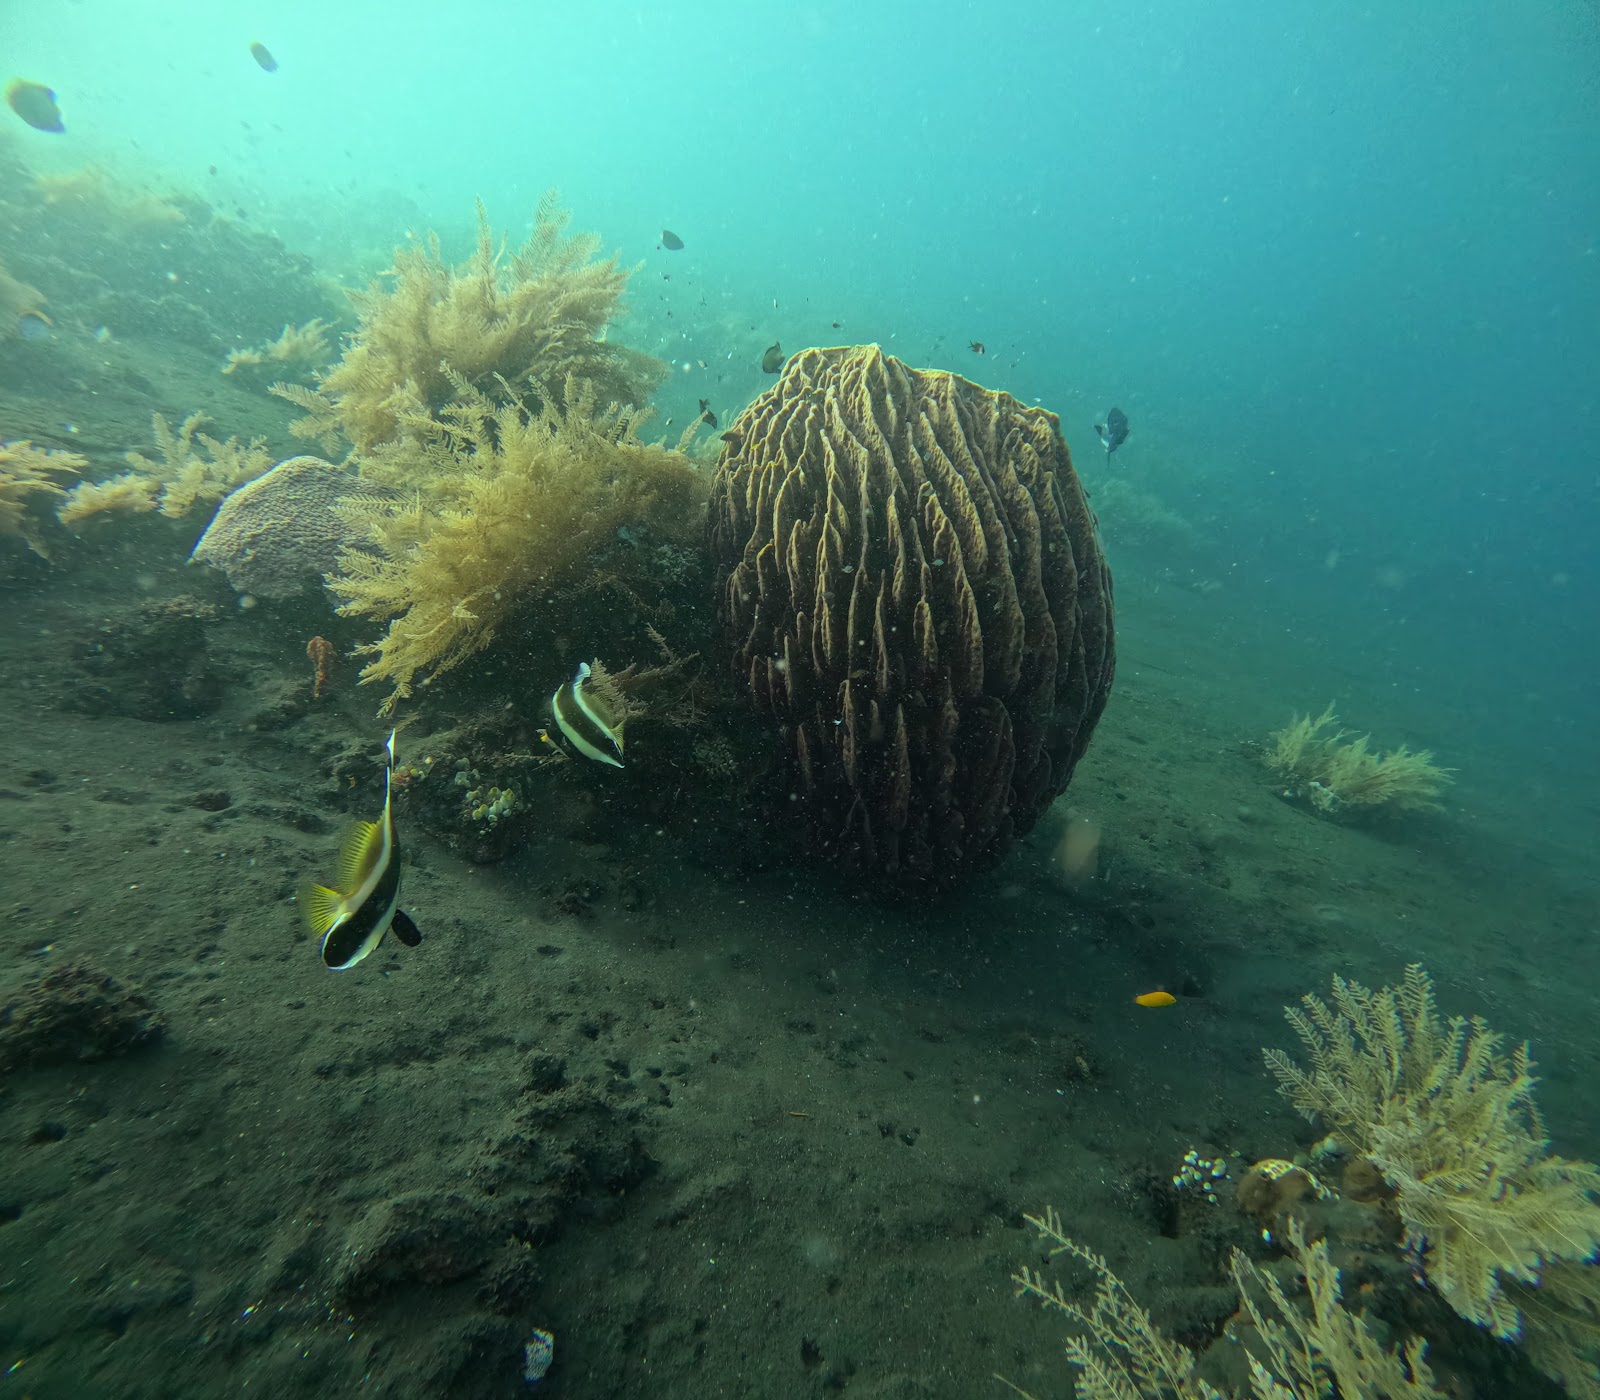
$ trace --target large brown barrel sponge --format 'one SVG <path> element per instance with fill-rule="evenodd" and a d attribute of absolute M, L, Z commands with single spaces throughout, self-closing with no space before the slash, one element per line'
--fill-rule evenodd
<path fill-rule="evenodd" d="M 709 505 L 711 547 L 717 564 L 722 642 L 753 703 L 780 723 L 815 846 L 843 866 L 943 889 L 995 860 L 1066 787 L 1107 700 L 1115 670 L 1112 583 L 1095 524 L 1054 415 L 946 372 L 916 370 L 868 346 L 807 350 L 791 358 L 777 383 L 740 414 L 725 434 Z"/>

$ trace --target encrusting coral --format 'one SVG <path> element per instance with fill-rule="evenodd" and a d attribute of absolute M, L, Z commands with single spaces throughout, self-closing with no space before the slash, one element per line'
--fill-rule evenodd
<path fill-rule="evenodd" d="M 541 200 L 532 236 L 507 259 L 497 247 L 481 202 L 479 244 L 474 256 L 458 268 L 445 262 L 436 235 L 397 250 L 389 284 L 351 293 L 359 323 L 338 364 L 318 375 L 315 389 L 283 384 L 271 390 L 308 411 L 292 430 L 331 449 L 342 439 L 362 458 L 381 445 L 433 441 L 450 405 L 463 406 L 469 389 L 499 405 L 514 404 L 534 416 L 571 381 L 596 403 L 643 406 L 666 373 L 660 361 L 604 339 L 629 277 L 616 256 L 597 263 L 598 236 L 566 234 L 568 216 L 552 190 Z"/>
<path fill-rule="evenodd" d="M 1600 1342 L 1600 1274 L 1593 1262 L 1600 1247 L 1600 1168 L 1550 1154 L 1533 1098 L 1534 1077 L 1526 1044 L 1504 1054 L 1503 1039 L 1478 1018 L 1439 1020 L 1430 978 L 1414 964 L 1400 986 L 1374 990 L 1334 977 L 1332 1006 L 1311 995 L 1285 1013 L 1312 1058 L 1306 1070 L 1275 1049 L 1264 1052 L 1284 1094 L 1310 1119 L 1323 1119 L 1346 1149 L 1371 1161 L 1392 1189 L 1410 1248 L 1422 1259 L 1427 1278 L 1460 1315 L 1503 1338 L 1524 1337 L 1531 1357 L 1548 1372 L 1565 1377 L 1574 1394 L 1600 1395 L 1593 1355 Z"/>
<path fill-rule="evenodd" d="M 1055 416 L 942 371 L 918 371 L 868 346 L 807 350 L 790 358 L 779 380 L 729 425 L 714 484 L 709 516 L 725 653 L 752 702 L 781 726 L 816 847 L 845 866 L 943 887 L 996 858 L 1066 787 L 1106 702 L 1115 670 L 1111 577 Z"/>
<path fill-rule="evenodd" d="M 76 453 L 37 447 L 29 441 L 0 442 L 0 534 L 20 537 L 33 552 L 43 558 L 49 558 L 48 547 L 36 521 L 27 513 L 28 498 L 32 496 L 66 496 L 66 489 L 55 479 L 56 475 L 76 474 L 88 465 L 86 459 Z"/>
<path fill-rule="evenodd" d="M 1309 1313 L 1290 1298 L 1276 1278 L 1234 1249 L 1229 1268 L 1249 1329 L 1230 1324 L 1245 1346 L 1253 1400 L 1408 1400 L 1444 1399 L 1424 1358 L 1425 1342 L 1412 1335 L 1397 1349 L 1386 1349 L 1361 1316 L 1349 1312 L 1342 1303 L 1338 1273 L 1322 1240 L 1308 1245 L 1297 1222 L 1289 1223 L 1286 1245 L 1305 1280 Z M 1077 1369 L 1074 1391 L 1080 1400 L 1228 1400 L 1228 1396 L 1198 1375 L 1194 1354 L 1163 1333 L 1102 1258 L 1066 1236 L 1058 1212 L 1048 1207 L 1043 1217 L 1025 1216 L 1048 1247 L 1048 1258 L 1067 1255 L 1088 1266 L 1096 1278 L 1095 1295 L 1086 1307 L 1041 1273 L 1025 1266 L 1012 1276 L 1018 1296 L 1030 1297 L 1067 1319 L 1076 1331 L 1066 1342 L 1066 1360 Z"/>
<path fill-rule="evenodd" d="M 387 680 L 395 687 L 384 709 L 410 694 L 419 672 L 432 679 L 484 648 L 514 610 L 541 602 L 547 606 L 579 584 L 600 547 L 611 542 L 619 528 L 647 522 L 657 536 L 687 538 L 697 523 L 705 482 L 685 453 L 638 440 L 639 413 L 624 407 L 596 408 L 589 385 L 569 379 L 560 398 L 531 416 L 515 403 L 498 407 L 473 395 L 451 410 L 449 441 L 381 453 L 363 461 L 363 481 L 394 489 L 390 498 L 353 495 L 338 510 L 369 548 L 346 549 L 328 586 L 342 599 L 340 613 L 388 621 L 386 635 L 359 651 L 374 658 L 361 673 L 363 681 Z"/>
<path fill-rule="evenodd" d="M 1326 815 L 1345 808 L 1389 805 L 1402 810 L 1436 810 L 1436 797 L 1452 779 L 1452 771 L 1434 764 L 1431 750 L 1412 752 L 1404 745 L 1384 755 L 1369 750 L 1370 734 L 1348 741 L 1343 730 L 1327 734 L 1322 731 L 1338 723 L 1331 703 L 1319 717 L 1296 716 L 1289 725 L 1271 735 L 1263 756 L 1266 766 Z"/>
<path fill-rule="evenodd" d="M 254 597 L 287 598 L 318 582 L 336 567 L 343 551 L 354 547 L 356 532 L 342 519 L 338 505 L 363 489 L 355 474 L 308 455 L 287 459 L 228 495 L 190 554 L 190 562 L 207 564 L 223 571 L 237 592 Z"/>

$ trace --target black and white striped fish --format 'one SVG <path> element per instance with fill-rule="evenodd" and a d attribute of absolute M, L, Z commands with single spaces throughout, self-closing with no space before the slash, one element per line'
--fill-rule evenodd
<path fill-rule="evenodd" d="M 392 788 L 395 759 L 395 734 L 392 730 L 386 746 L 386 781 L 384 806 L 380 822 L 357 822 L 341 847 L 334 887 L 309 882 L 301 889 L 300 902 L 309 928 L 321 941 L 321 957 L 330 970 L 346 970 L 366 958 L 390 930 L 401 943 L 414 948 L 422 939 L 413 921 L 399 908 L 401 859 L 392 810 Z"/>
<path fill-rule="evenodd" d="M 549 706 L 556 733 L 545 732 L 543 737 L 548 741 L 570 749 L 593 761 L 621 768 L 623 764 L 625 714 L 592 684 L 592 672 L 589 663 L 580 663 L 573 680 L 557 689 L 550 698 Z"/>

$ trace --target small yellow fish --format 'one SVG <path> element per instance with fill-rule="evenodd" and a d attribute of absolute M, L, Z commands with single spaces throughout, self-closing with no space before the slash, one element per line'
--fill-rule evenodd
<path fill-rule="evenodd" d="M 1176 997 L 1166 991 L 1158 990 L 1139 995 L 1134 998 L 1135 1004 L 1147 1008 L 1158 1008 L 1170 1006 L 1176 1003 Z"/>

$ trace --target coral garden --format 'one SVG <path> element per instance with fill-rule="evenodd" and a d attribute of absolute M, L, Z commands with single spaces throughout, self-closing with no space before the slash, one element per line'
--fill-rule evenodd
<path fill-rule="evenodd" d="M 1237 1208 L 1269 1223 L 1263 1238 L 1283 1240 L 1308 1296 L 1309 1308 L 1291 1297 L 1274 1272 L 1233 1247 L 1228 1268 L 1240 1303 L 1220 1345 L 1243 1349 L 1245 1369 L 1218 1347 L 1201 1358 L 1163 1333 L 1098 1254 L 1067 1237 L 1053 1208 L 1029 1219 L 1053 1260 L 1065 1256 L 1086 1265 L 1096 1287 L 1088 1305 L 1028 1265 L 1012 1276 L 1018 1293 L 1065 1317 L 1072 1332 L 1065 1349 L 1080 1400 L 1223 1400 L 1319 1400 L 1331 1396 L 1381 1400 L 1452 1395 L 1459 1384 L 1439 1385 L 1423 1339 L 1413 1335 L 1392 1342 L 1343 1299 L 1334 1251 L 1358 1255 L 1369 1239 L 1391 1238 L 1415 1271 L 1460 1317 L 1500 1339 L 1519 1343 L 1527 1359 L 1581 1400 L 1600 1397 L 1600 1167 L 1551 1155 L 1534 1102 L 1528 1046 L 1511 1048 L 1479 1018 L 1439 1018 L 1430 977 L 1413 964 L 1400 985 L 1374 990 L 1335 976 L 1331 1005 L 1310 994 L 1286 1014 L 1310 1056 L 1309 1068 L 1270 1048 L 1265 1057 L 1283 1092 L 1308 1118 L 1334 1133 L 1315 1149 L 1319 1159 L 1342 1159 L 1345 1202 L 1299 1162 L 1257 1162 L 1233 1194 Z"/>

